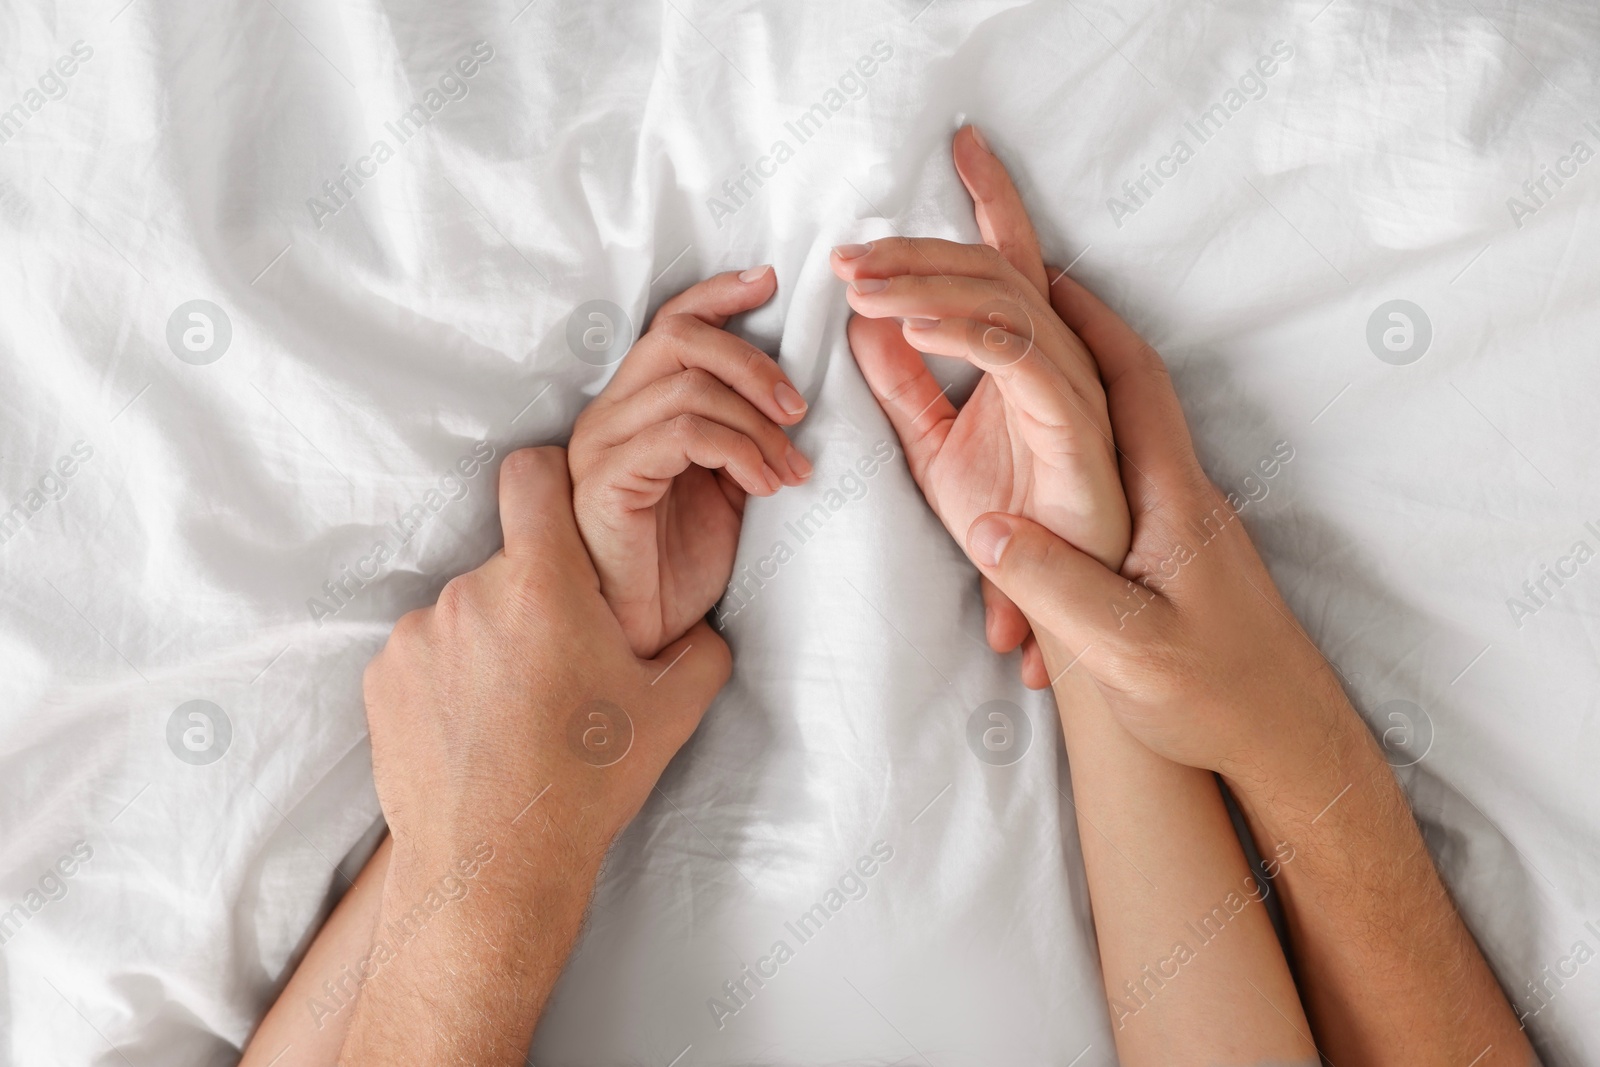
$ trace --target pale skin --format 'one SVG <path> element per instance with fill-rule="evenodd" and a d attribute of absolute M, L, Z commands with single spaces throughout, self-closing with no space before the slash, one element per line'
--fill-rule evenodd
<path fill-rule="evenodd" d="M 994 510 L 1027 517 L 1075 544 L 1106 567 L 1119 568 L 1128 551 L 1131 522 L 1121 486 L 1106 399 L 1092 353 L 1050 308 L 1048 278 L 1035 234 L 1005 169 L 969 127 L 954 140 L 955 167 L 973 198 L 983 245 L 967 246 L 937 240 L 893 239 L 837 249 L 832 262 L 856 314 L 849 337 L 862 372 L 898 434 L 914 477 L 937 515 L 960 541 L 979 515 Z M 990 643 L 1002 653 L 1024 643 L 1023 676 L 1036 689 L 1053 682 L 1071 766 L 1073 797 L 1119 1061 L 1125 1065 L 1314 1064 L 1315 1052 L 1292 979 L 1212 774 L 1174 763 L 1143 746 L 1120 724 L 1087 672 L 1067 669 L 1074 657 L 1046 630 L 1029 627 L 1012 603 L 993 587 L 985 589 Z M 921 353 L 966 360 L 988 372 L 960 410 L 945 398 Z M 1217 931 L 1202 943 L 1190 925 L 1205 921 Z"/>
<path fill-rule="evenodd" d="M 1056 684 L 1109 1001 L 1123 980 L 1149 983 L 1136 1013 L 1112 1016 L 1122 1063 L 1315 1063 L 1311 1034 L 1335 1064 L 1526 1064 L 1532 1057 L 1493 978 L 1440 884 L 1392 775 L 1315 649 L 1296 626 L 1236 520 L 1166 584 L 1152 579 L 1176 541 L 1222 502 L 1198 466 L 1172 388 L 1154 351 L 1070 278 L 1050 283 L 1016 191 L 982 141 L 961 133 L 955 155 L 990 250 L 938 242 L 879 242 L 835 256 L 840 276 L 890 281 L 872 292 L 850 292 L 852 349 L 893 422 L 928 500 L 983 574 L 990 643 L 1003 652 L 1021 646 L 1024 681 Z M 393 832 L 328 923 L 247 1050 L 245 1063 L 518 1063 L 577 932 L 601 857 L 728 674 L 727 648 L 699 619 L 726 581 L 745 493 L 769 494 L 806 476 L 770 430 L 799 420 L 778 389 L 782 372 L 718 338 L 722 362 L 696 355 L 710 336 L 685 321 L 574 438 L 571 457 L 549 448 L 509 456 L 501 480 L 506 549 L 426 612 L 407 617 L 367 676 L 379 797 Z M 1227 823 L 1212 772 L 1222 773 L 1244 805 L 1258 840 L 1292 847 L 1275 881 L 1289 913 L 1306 1013 L 1259 904 L 1249 903 L 1159 987 L 1175 937 L 1247 884 L 1243 854 Z M 355 1003 L 315 1027 L 299 999 L 368 948 L 475 845 L 493 839 L 497 852 L 456 899 L 368 981 Z M 597 696 L 637 710 L 631 757 L 601 769 L 569 756 L 563 729 L 574 707 Z M 772 295 L 769 271 L 719 276 L 679 297 L 677 309 L 711 328 Z M 971 359 L 990 373 L 960 412 L 939 402 L 918 351 Z M 702 552 L 687 538 L 697 507 L 721 516 L 719 551 Z M 982 308 L 995 288 L 1033 324 L 1020 337 Z M 983 310 L 979 353 L 958 323 Z M 713 378 L 656 385 L 696 367 Z"/>
<path fill-rule="evenodd" d="M 1326 661 L 1293 618 L 1234 511 L 1200 468 L 1170 377 L 1155 350 L 1075 280 L 1061 275 L 1050 288 L 1051 307 L 1096 358 L 1117 445 L 1133 529 L 1129 552 L 1117 571 L 1027 517 L 994 513 L 977 517 L 964 536 L 970 558 L 1024 615 L 1040 643 L 1071 651 L 1125 731 L 1147 749 L 1176 764 L 1220 773 L 1240 800 L 1258 842 L 1288 842 L 1296 853 L 1277 876 L 1299 969 L 1299 986 L 1321 1054 L 1339 1067 L 1354 1065 L 1525 1066 L 1536 1061 L 1506 998 L 1443 887 L 1395 778 Z M 1163 581 L 1164 560 L 1183 559 L 1175 577 Z"/>

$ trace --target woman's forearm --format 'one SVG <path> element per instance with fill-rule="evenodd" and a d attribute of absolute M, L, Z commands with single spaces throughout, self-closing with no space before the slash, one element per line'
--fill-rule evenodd
<path fill-rule="evenodd" d="M 1070 762 L 1074 799 L 1112 1025 L 1121 1062 L 1127 1066 L 1316 1064 L 1309 1028 L 1257 884 L 1230 821 L 1214 775 L 1179 765 L 1151 752 L 1115 719 L 1096 686 L 1084 670 L 1062 671 L 1070 660 L 1043 635 L 1040 641 L 1053 677 Z"/>
<path fill-rule="evenodd" d="M 369 955 L 380 910 L 393 841 L 387 835 L 316 936 L 310 948 L 247 1046 L 240 1067 L 330 1067 L 335 1064 L 350 1024 L 358 985 L 360 964 Z"/>

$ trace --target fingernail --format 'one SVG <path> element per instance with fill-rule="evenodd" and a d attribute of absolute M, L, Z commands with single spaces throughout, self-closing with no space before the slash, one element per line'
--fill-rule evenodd
<path fill-rule="evenodd" d="M 855 280 L 850 284 L 857 294 L 868 294 L 878 292 L 888 287 L 889 283 L 887 279 L 868 278 Z"/>
<path fill-rule="evenodd" d="M 804 413 L 808 406 L 804 399 L 788 382 L 780 381 L 773 389 L 774 398 L 782 410 L 787 414 L 792 416 Z"/>
<path fill-rule="evenodd" d="M 772 270 L 770 263 L 769 265 L 762 265 L 750 268 L 740 273 L 738 277 L 741 282 L 746 283 L 753 283 L 762 279 Z"/>
<path fill-rule="evenodd" d="M 984 135 L 981 130 L 976 124 L 970 126 L 974 140 L 981 149 L 992 155 L 993 153 Z"/>
<path fill-rule="evenodd" d="M 762 470 L 762 474 L 767 486 L 769 492 L 776 492 L 782 487 L 782 481 L 776 473 L 769 465 L 763 464 Z"/>
<path fill-rule="evenodd" d="M 812 472 L 813 466 L 798 449 L 791 445 L 786 454 L 786 463 L 795 474 L 802 479 L 807 478 Z"/>
<path fill-rule="evenodd" d="M 922 330 L 931 329 L 939 325 L 940 320 L 931 318 L 908 318 L 904 320 L 905 326 L 912 329 Z"/>
<path fill-rule="evenodd" d="M 989 515 L 978 521 L 969 531 L 968 544 L 974 559 L 981 564 L 990 567 L 998 566 L 1012 534 L 1011 524 L 1000 516 Z"/>
<path fill-rule="evenodd" d="M 841 260 L 849 260 L 861 257 L 871 251 L 871 244 L 843 244 L 833 248 L 833 254 Z"/>

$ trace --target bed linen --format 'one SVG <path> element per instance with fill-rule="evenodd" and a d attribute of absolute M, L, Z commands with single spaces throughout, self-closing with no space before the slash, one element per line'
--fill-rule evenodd
<path fill-rule="evenodd" d="M 1114 1064 L 1070 799 L 1070 769 L 1050 707 L 984 646 L 976 574 L 925 506 L 844 341 L 848 311 L 826 261 L 831 245 L 900 233 L 977 238 L 947 148 L 961 121 L 977 121 L 1017 176 L 1052 261 L 1098 291 L 1166 355 L 1209 474 L 1248 502 L 1241 513 L 1293 607 L 1391 753 L 1443 873 L 1548 1065 L 1600 1062 L 1600 813 L 1595 797 L 1600 478 L 1594 429 L 1600 205 L 1600 15 L 1586 3 L 1161 2 L 482 3 L 109 0 L 0 10 L 0 376 L 0 677 L 0 1047 L 11 1064 L 230 1064 L 318 924 L 375 843 L 377 821 L 359 675 L 395 620 L 496 547 L 495 466 L 512 448 L 560 441 L 660 301 L 711 272 L 773 262 L 780 294 L 736 329 L 778 356 L 812 405 L 794 436 L 818 466 L 809 485 L 750 505 L 723 622 L 737 673 L 609 859 L 587 931 L 541 1025 L 529 1060 L 541 1064 Z M 313 1018 L 345 1008 L 332 982 Z M 971 372 L 938 367 L 959 396 Z"/>

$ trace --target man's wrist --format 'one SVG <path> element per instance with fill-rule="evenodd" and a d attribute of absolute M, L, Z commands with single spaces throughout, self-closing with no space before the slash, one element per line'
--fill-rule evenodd
<path fill-rule="evenodd" d="M 452 834 L 449 839 L 419 843 L 398 836 L 384 891 L 384 910 L 414 915 L 419 904 L 435 915 L 456 903 L 472 900 L 472 912 L 492 901 L 526 900 L 571 894 L 586 900 L 597 878 L 603 851 L 588 853 L 548 824 L 541 827 L 531 817 L 502 835 L 484 831 Z"/>
<path fill-rule="evenodd" d="M 1220 769 L 1240 801 L 1282 829 L 1310 826 L 1326 815 L 1355 781 L 1371 778 L 1375 756 L 1369 731 L 1334 680 L 1320 678 L 1299 708 L 1286 711 L 1280 722 L 1262 735 L 1243 758 Z"/>

